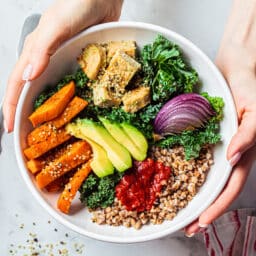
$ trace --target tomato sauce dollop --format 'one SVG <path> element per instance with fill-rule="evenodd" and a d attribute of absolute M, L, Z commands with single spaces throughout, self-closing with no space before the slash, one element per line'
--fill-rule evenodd
<path fill-rule="evenodd" d="M 163 186 L 169 178 L 171 173 L 171 168 L 166 166 L 162 162 L 157 162 L 149 158 L 143 161 L 135 161 L 132 169 L 127 172 L 120 181 L 116 188 L 116 196 L 124 206 L 125 206 L 127 210 L 141 212 L 145 211 L 149 211 L 152 207 Z"/>

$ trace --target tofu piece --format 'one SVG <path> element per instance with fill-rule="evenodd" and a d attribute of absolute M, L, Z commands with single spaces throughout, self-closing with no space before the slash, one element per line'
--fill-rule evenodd
<path fill-rule="evenodd" d="M 101 68 L 105 66 L 106 60 L 106 51 L 101 45 L 95 44 L 89 44 L 83 51 L 81 55 L 78 58 L 78 62 L 86 75 L 89 79 L 94 80 L 97 78 L 98 73 Z"/>
<path fill-rule="evenodd" d="M 114 56 L 116 52 L 120 50 L 121 51 L 125 53 L 131 57 L 135 58 L 136 52 L 136 46 L 135 41 L 112 41 L 107 44 L 107 59 L 109 60 Z"/>
<path fill-rule="evenodd" d="M 121 102 L 121 99 L 119 98 L 114 97 L 114 95 L 109 91 L 107 86 L 103 84 L 96 84 L 93 89 L 93 98 L 94 104 L 100 107 L 108 107 L 119 106 Z"/>
<path fill-rule="evenodd" d="M 125 112 L 134 113 L 146 106 L 146 105 L 150 103 L 150 88 L 148 87 L 139 87 L 135 89 L 128 92 L 123 96 L 122 101 L 124 106 L 123 107 L 123 108 Z"/>
<path fill-rule="evenodd" d="M 124 90 L 125 88 L 128 84 L 131 79 L 135 74 L 141 67 L 141 65 L 131 57 L 125 53 L 121 51 L 117 51 L 111 60 L 108 67 L 107 67 L 106 71 L 100 80 L 100 83 L 107 83 L 109 87 L 110 85 L 111 87 L 118 86 L 120 90 Z"/>
<path fill-rule="evenodd" d="M 129 82 L 136 72 L 140 69 L 141 65 L 128 55 L 123 52 L 118 51 L 113 57 L 109 65 L 100 79 L 94 86 L 93 91 L 94 104 L 101 107 L 119 106 L 121 102 L 123 96 L 125 92 L 125 88 Z"/>

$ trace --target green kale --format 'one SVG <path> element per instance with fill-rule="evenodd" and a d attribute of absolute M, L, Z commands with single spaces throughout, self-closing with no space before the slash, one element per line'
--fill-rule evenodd
<path fill-rule="evenodd" d="M 167 147 L 171 147 L 175 145 L 180 145 L 184 147 L 186 161 L 192 158 L 197 158 L 199 155 L 201 149 L 204 145 L 209 144 L 215 144 L 220 141 L 221 137 L 219 133 L 219 124 L 214 122 L 210 122 L 202 129 L 198 129 L 191 131 L 185 131 L 181 134 L 168 136 L 166 139 L 162 140 L 158 143 L 158 146 L 166 148 Z"/>
<path fill-rule="evenodd" d="M 98 178 L 95 174 L 91 173 L 82 185 L 79 190 L 80 194 L 80 198 L 81 202 L 87 205 L 89 209 L 94 209 L 98 207 L 106 208 L 107 207 L 113 204 L 115 196 L 115 187 L 122 177 L 121 173 L 116 172 L 113 174 L 102 178 Z"/>
<path fill-rule="evenodd" d="M 174 44 L 167 39 L 161 35 L 158 35 L 153 44 L 151 44 L 144 46 L 141 55 L 142 68 L 143 72 L 144 79 L 144 83 L 150 85 L 152 92 L 152 100 L 155 102 L 165 102 L 175 95 L 186 92 L 192 92 L 194 86 L 198 81 L 198 76 L 195 70 L 190 67 L 185 61 L 185 59 L 181 51 L 178 46 Z"/>
<path fill-rule="evenodd" d="M 171 135 L 160 141 L 158 144 L 161 147 L 171 147 L 175 145 L 180 145 L 184 147 L 185 153 L 185 158 L 188 160 L 192 158 L 198 158 L 199 154 L 202 147 L 207 144 L 214 144 L 218 143 L 221 139 L 219 132 L 220 127 L 219 122 L 222 120 L 223 116 L 224 100 L 220 97 L 213 97 L 205 92 L 200 94 L 209 101 L 215 112 L 215 116 L 212 117 L 205 126 L 200 129 L 196 129 L 192 131 L 184 131 L 183 133 L 175 135 Z"/>
<path fill-rule="evenodd" d="M 34 109 L 36 109 L 40 106 L 49 98 L 59 90 L 65 85 L 71 81 L 73 80 L 75 82 L 76 86 L 76 95 L 81 96 L 79 97 L 85 98 L 85 92 L 86 92 L 85 88 L 88 81 L 88 79 L 84 72 L 79 68 L 74 74 L 68 75 L 67 75 L 58 82 L 56 86 L 52 87 L 53 86 L 48 86 L 36 99 L 34 103 Z"/>
<path fill-rule="evenodd" d="M 215 116 L 212 119 L 212 121 L 220 122 L 223 118 L 223 114 L 224 102 L 222 98 L 220 97 L 214 97 L 210 96 L 207 92 L 204 92 L 200 94 L 208 100 L 215 112 Z"/>

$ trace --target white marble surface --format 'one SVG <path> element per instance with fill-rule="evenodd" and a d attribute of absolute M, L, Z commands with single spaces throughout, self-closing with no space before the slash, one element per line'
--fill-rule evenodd
<path fill-rule="evenodd" d="M 162 239 L 140 244 L 128 245 L 121 245 L 105 243 L 82 237 L 59 224 L 44 211 L 27 189 L 22 179 L 15 159 L 12 135 L 5 135 L 3 139 L 3 152 L 0 156 L 0 200 L 1 204 L 0 217 L 0 255 L 10 255 L 9 250 L 18 251 L 12 255 L 25 255 L 24 245 L 29 253 L 27 240 L 31 238 L 30 233 L 35 233 L 43 248 L 50 243 L 56 244 L 62 241 L 67 244 L 55 246 L 56 250 L 67 248 L 72 256 L 78 255 L 75 251 L 75 246 L 84 246 L 80 255 L 96 256 L 101 254 L 114 256 L 122 254 L 123 256 L 134 255 L 157 255 L 161 256 L 168 255 L 186 256 L 191 255 L 202 256 L 207 254 L 202 244 L 197 238 L 187 239 L 180 233 Z M 210 58 L 214 59 L 231 3 L 231 0 L 203 0 L 195 0 L 191 1 L 185 0 L 146 0 L 140 1 L 126 0 L 124 6 L 121 19 L 149 22 L 161 25 L 172 29 L 184 35 L 200 47 Z M 0 85 L 0 99 L 3 96 L 8 76 L 15 62 L 16 56 L 16 49 L 22 25 L 26 16 L 32 13 L 42 12 L 51 1 L 47 0 L 10 0 L 1 3 L 0 14 Z M 233 204 L 231 208 L 244 207 L 256 207 L 256 198 L 251 196 L 256 194 L 255 179 L 255 172 L 252 172 L 244 189 L 240 196 Z M 51 255 L 49 249 L 39 255 Z M 55 250 L 52 255 L 60 255 Z"/>

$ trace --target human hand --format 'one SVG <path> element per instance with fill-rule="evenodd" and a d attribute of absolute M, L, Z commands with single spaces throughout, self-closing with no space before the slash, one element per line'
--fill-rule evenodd
<path fill-rule="evenodd" d="M 18 100 L 21 92 L 26 80 L 32 80 L 40 76 L 47 66 L 51 57 L 62 43 L 84 29 L 95 24 L 118 20 L 121 10 L 123 0 L 111 0 L 107 1 L 101 0 L 74 0 L 70 1 L 62 0 L 57 0 L 42 16 L 38 26 L 32 33 L 27 36 L 22 53 L 9 78 L 3 105 L 4 122 L 5 130 L 10 133 L 13 129 L 15 113 Z"/>
<path fill-rule="evenodd" d="M 199 219 L 187 227 L 185 231 L 188 236 L 199 231 L 200 227 L 204 228 L 213 221 L 225 212 L 225 211 L 237 197 L 242 189 L 256 156 L 256 146 L 254 146 L 256 141 L 256 76 L 255 72 L 256 60 L 256 47 L 255 43 L 256 37 L 256 22 L 254 18 L 256 13 L 256 2 L 253 0 L 235 0 L 232 12 L 226 28 L 222 42 L 217 55 L 216 62 L 217 65 L 229 84 L 236 106 L 239 127 L 237 132 L 233 137 L 229 145 L 227 152 L 227 157 L 232 167 L 234 166 L 231 176 L 223 191 L 212 205 L 200 215 Z"/>

